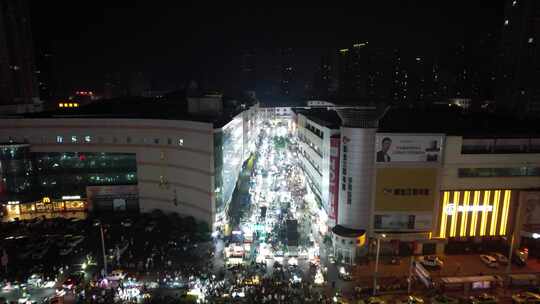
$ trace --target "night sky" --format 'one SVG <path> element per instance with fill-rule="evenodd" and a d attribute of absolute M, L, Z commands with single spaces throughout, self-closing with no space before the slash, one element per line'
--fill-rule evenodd
<path fill-rule="evenodd" d="M 299 74 L 306 77 L 316 69 L 323 49 L 348 47 L 354 42 L 368 40 L 370 44 L 385 48 L 401 48 L 405 53 L 436 58 L 457 43 L 469 43 L 492 33 L 496 35 L 500 33 L 503 17 L 503 0 L 464 1 L 356 1 L 357 6 L 336 8 L 291 7 L 269 8 L 215 6 L 209 3 L 205 6 L 194 6 L 185 1 L 166 2 L 160 1 L 91 1 L 82 6 L 80 1 L 36 1 L 30 1 L 35 40 L 38 48 L 50 48 L 55 57 L 54 73 L 59 92 L 67 92 L 74 89 L 94 89 L 99 91 L 103 87 L 104 75 L 108 73 L 143 71 L 156 88 L 167 89 L 175 87 L 189 79 L 203 75 L 219 86 L 239 70 L 239 56 L 244 49 L 261 49 L 260 54 L 282 47 L 296 48 Z M 256 59 L 260 62 L 268 59 L 262 55 Z"/>

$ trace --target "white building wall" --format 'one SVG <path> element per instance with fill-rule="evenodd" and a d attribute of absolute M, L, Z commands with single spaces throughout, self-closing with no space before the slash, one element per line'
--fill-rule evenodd
<path fill-rule="evenodd" d="M 214 215 L 214 208 L 213 127 L 211 123 L 205 123 L 189 121 L 136 119 L 75 119 L 59 118 L 55 119 L 0 119 L 0 141 L 5 142 L 12 140 L 20 142 L 27 140 L 33 152 L 112 152 L 136 154 L 139 198 L 139 205 L 142 212 L 148 212 L 154 209 L 160 209 L 166 212 L 177 212 L 181 214 L 192 215 L 198 219 L 212 223 Z M 63 136 L 63 143 L 57 143 L 57 136 Z M 77 136 L 78 142 L 71 142 L 71 136 Z M 90 136 L 91 142 L 84 142 L 84 136 Z M 173 203 L 176 190 L 177 206 Z M 155 143 L 154 139 L 159 139 L 159 143 Z"/>
<path fill-rule="evenodd" d="M 447 136 L 444 152 L 444 162 L 442 170 L 441 183 L 441 190 L 485 189 L 524 189 L 537 188 L 540 184 L 540 177 L 491 177 L 487 178 L 479 177 L 468 177 L 460 178 L 458 175 L 458 168 L 513 168 L 525 166 L 536 167 L 540 167 L 540 154 L 536 153 L 493 154 L 461 154 L 463 137 L 459 136 Z"/>
<path fill-rule="evenodd" d="M 341 155 L 340 186 L 338 220 L 337 224 L 354 229 L 369 229 L 371 216 L 372 189 L 374 176 L 374 161 L 375 139 L 376 128 L 357 128 L 341 127 Z M 343 167 L 345 167 L 347 174 L 343 175 Z M 344 146 L 347 146 L 347 152 L 344 152 Z M 350 204 L 347 202 L 350 194 Z M 346 161 L 345 159 L 345 153 L 347 156 Z"/>

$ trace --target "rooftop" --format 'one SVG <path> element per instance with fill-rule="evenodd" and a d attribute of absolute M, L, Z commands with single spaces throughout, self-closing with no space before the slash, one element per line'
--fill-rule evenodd
<path fill-rule="evenodd" d="M 328 110 L 325 108 L 314 108 L 308 109 L 296 108 L 292 110 L 297 114 L 301 114 L 320 125 L 327 127 L 331 129 L 339 129 L 342 123 L 341 119 L 335 110 Z"/>
<path fill-rule="evenodd" d="M 220 115 L 214 115 L 192 114 L 188 113 L 186 99 L 183 97 L 161 98 L 157 99 L 153 98 L 135 97 L 125 97 L 106 100 L 99 100 L 77 108 L 59 109 L 36 113 L 2 115 L 5 118 L 106 118 L 123 118 L 146 119 L 186 120 L 209 123 L 213 124 L 215 128 L 219 128 L 229 122 L 233 116 L 240 112 L 236 109 L 224 109 L 224 113 Z"/>
<path fill-rule="evenodd" d="M 425 110 L 394 108 L 390 108 L 379 121 L 378 132 L 397 133 L 443 133 L 449 135 L 454 135 L 470 137 L 523 137 L 536 136 L 540 135 L 540 125 L 537 121 L 530 119 L 519 119 L 510 115 L 490 113 L 464 113 L 460 110 L 451 108 L 447 109 L 437 109 Z M 294 108 L 294 112 L 298 114 L 302 114 L 317 123 L 336 130 L 342 123 L 340 118 L 334 110 L 328 110 L 324 108 L 313 108 L 309 109 L 299 108 Z"/>
<path fill-rule="evenodd" d="M 379 132 L 412 133 L 444 133 L 448 135 L 458 135 L 470 137 L 480 137 L 493 136 L 502 137 L 531 136 L 540 134 L 540 124 L 533 120 L 518 119 L 509 115 L 489 113 L 462 113 L 459 109 L 435 110 L 426 111 L 407 109 L 390 109 L 383 118 L 379 121 Z"/>
<path fill-rule="evenodd" d="M 340 225 L 337 225 L 332 228 L 333 233 L 342 237 L 355 238 L 364 235 L 366 231 L 361 229 L 354 229 L 345 227 Z"/>

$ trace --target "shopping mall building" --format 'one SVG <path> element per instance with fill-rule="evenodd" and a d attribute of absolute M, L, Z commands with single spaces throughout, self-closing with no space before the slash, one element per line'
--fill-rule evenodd
<path fill-rule="evenodd" d="M 2 117 L 0 123 L 0 199 L 8 218 L 23 218 L 27 215 L 72 211 L 112 211 L 133 210 L 148 212 L 157 209 L 167 212 L 177 212 L 210 223 L 223 219 L 224 212 L 230 200 L 243 163 L 254 149 L 257 136 L 257 102 L 239 104 L 224 102 L 221 95 L 202 95 L 183 101 L 136 99 L 105 101 L 75 109 L 59 109 L 55 112 Z"/>
<path fill-rule="evenodd" d="M 375 251 L 378 239 L 383 254 L 429 254 L 469 247 L 497 243 L 507 244 L 514 233 L 517 246 L 539 247 L 536 241 L 540 234 L 540 128 L 537 124 L 498 117 L 442 111 L 436 112 L 389 111 L 382 114 L 372 109 L 337 109 L 304 109 L 295 111 L 294 119 L 301 149 L 300 157 L 313 194 L 318 197 L 319 213 L 326 213 L 320 218 L 327 218 L 328 229 L 332 230 L 333 243 L 336 257 L 352 263 L 354 258 Z"/>

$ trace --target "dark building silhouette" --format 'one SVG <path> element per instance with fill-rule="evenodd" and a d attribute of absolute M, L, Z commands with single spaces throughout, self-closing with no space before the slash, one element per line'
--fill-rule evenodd
<path fill-rule="evenodd" d="M 280 73 L 281 71 L 280 90 L 280 94 L 283 96 L 290 96 L 294 94 L 293 89 L 295 84 L 294 79 L 295 72 L 293 64 L 294 64 L 294 53 L 292 48 L 282 48 L 280 51 L 280 58 L 281 66 Z"/>
<path fill-rule="evenodd" d="M 369 60 L 368 43 L 366 42 L 354 44 L 351 48 L 340 49 L 338 55 L 338 83 L 339 95 L 341 99 L 355 100 L 357 102 L 366 103 L 368 95 L 367 93 L 368 79 L 368 66 Z"/>
<path fill-rule="evenodd" d="M 538 115 L 540 111 L 540 86 L 538 80 L 540 76 L 540 63 L 538 42 L 540 30 L 540 1 L 534 0 L 506 0 L 505 5 L 505 17 L 502 22 L 501 45 L 498 60 L 500 64 L 497 79 L 497 107 L 506 110 L 512 110 L 522 114 L 533 114 Z"/>
<path fill-rule="evenodd" d="M 328 50 L 322 55 L 318 66 L 313 78 L 312 85 L 308 98 L 311 99 L 321 99 L 326 100 L 330 99 L 334 96 L 337 89 L 337 73 L 335 51 L 333 50 Z"/>
<path fill-rule="evenodd" d="M 243 52 L 241 57 L 240 70 L 240 79 L 242 90 L 255 90 L 257 81 L 256 68 L 256 55 L 254 50 L 247 50 Z"/>
<path fill-rule="evenodd" d="M 55 79 L 53 73 L 53 63 L 54 57 L 51 51 L 47 48 L 43 48 L 37 52 L 36 60 L 37 62 L 37 68 L 35 72 L 37 81 L 39 96 L 40 100 L 44 101 L 49 105 L 54 102 L 54 98 L 56 93 Z"/>
<path fill-rule="evenodd" d="M 30 24 L 28 3 L 24 0 L 0 0 L 0 106 L 13 105 L 19 105 L 24 106 L 12 108 L 13 111 L 21 112 L 34 110 L 33 105 L 39 103 L 37 83 L 35 77 L 35 72 L 34 49 Z"/>

